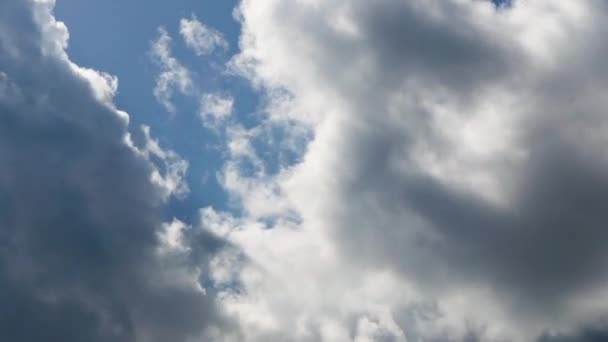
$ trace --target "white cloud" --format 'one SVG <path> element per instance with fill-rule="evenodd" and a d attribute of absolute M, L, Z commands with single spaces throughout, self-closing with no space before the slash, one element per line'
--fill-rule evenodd
<path fill-rule="evenodd" d="M 398 340 L 461 341 L 471 337 L 486 341 L 533 341 L 548 331 L 568 333 L 593 325 L 608 313 L 608 306 L 593 299 L 608 277 L 605 266 L 608 237 L 603 227 L 607 215 L 601 204 L 608 200 L 608 161 L 602 151 L 607 147 L 604 91 L 608 88 L 601 44 L 608 7 L 593 2 L 516 1 L 512 7 L 497 11 L 491 1 L 315 1 L 281 2 L 244 0 L 238 10 L 243 26 L 241 52 L 230 65 L 268 95 L 267 117 L 254 132 L 282 129 L 288 140 L 310 129 L 312 138 L 300 157 L 269 172 L 267 156 L 253 146 L 261 134 L 229 135 L 228 149 L 244 152 L 228 161 L 222 175 L 224 186 L 243 207 L 243 216 L 204 211 L 203 226 L 229 239 L 251 259 L 250 263 L 237 262 L 232 273 L 223 270 L 222 275 L 233 274 L 243 288 L 223 294 L 224 305 L 242 325 L 241 339 L 251 341 L 303 341 L 380 340 L 388 336 Z M 243 156 L 260 164 L 253 173 L 239 163 Z M 279 144 L 274 154 L 285 148 Z"/>
<path fill-rule="evenodd" d="M 151 52 L 153 59 L 160 68 L 160 72 L 156 80 L 156 84 L 154 90 L 154 94 L 158 102 L 163 105 L 166 110 L 171 113 L 175 113 L 176 109 L 171 100 L 175 91 L 179 91 L 182 95 L 187 95 L 191 93 L 193 87 L 193 83 L 191 77 L 191 72 L 174 57 L 171 52 L 171 38 L 165 28 L 159 26 L 158 31 L 159 35 L 157 39 L 152 43 Z"/>
<path fill-rule="evenodd" d="M 165 150 L 160 146 L 158 141 L 151 136 L 150 126 L 142 126 L 142 130 L 144 134 L 144 146 L 140 149 L 135 149 L 147 159 L 153 161 L 157 158 L 163 165 L 156 165 L 151 175 L 151 181 L 163 190 L 165 199 L 171 196 L 179 198 L 184 198 L 188 194 L 190 190 L 185 179 L 189 164 L 186 160 L 182 159 L 178 154 L 171 150 Z"/>
<path fill-rule="evenodd" d="M 225 122 L 231 115 L 233 111 L 234 99 L 232 96 L 212 93 L 202 95 L 200 102 L 199 114 L 205 126 L 212 127 L 216 127 L 223 122 Z"/>
<path fill-rule="evenodd" d="M 201 23 L 193 14 L 190 19 L 186 18 L 182 18 L 180 21 L 180 32 L 187 46 L 193 50 L 198 56 L 208 55 L 212 53 L 217 49 L 228 50 L 228 43 L 220 32 Z"/>
<path fill-rule="evenodd" d="M 164 230 L 159 234 L 165 248 L 182 250 L 188 248 L 184 245 L 183 238 L 183 232 L 186 227 L 185 223 L 179 220 L 175 219 L 172 222 L 163 224 Z"/>

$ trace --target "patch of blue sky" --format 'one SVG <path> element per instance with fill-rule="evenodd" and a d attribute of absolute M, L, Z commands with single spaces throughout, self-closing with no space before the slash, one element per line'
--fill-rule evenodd
<path fill-rule="evenodd" d="M 163 147 L 174 150 L 189 162 L 188 183 L 191 190 L 187 199 L 172 201 L 165 210 L 167 218 L 175 216 L 187 222 L 194 222 L 199 208 L 209 206 L 228 211 L 230 204 L 215 175 L 223 164 L 224 153 L 217 147 L 223 142 L 218 133 L 204 127 L 199 116 L 199 99 L 192 96 L 182 96 L 177 93 L 171 98 L 177 110 L 174 115 L 168 113 L 154 98 L 153 91 L 159 68 L 152 63 L 149 52 L 152 43 L 158 36 L 158 27 L 163 26 L 173 39 L 171 47 L 173 55 L 192 72 L 192 78 L 201 93 L 214 92 L 230 93 L 235 99 L 233 117 L 245 127 L 255 126 L 258 116 L 259 96 L 244 79 L 223 74 L 223 65 L 234 54 L 238 52 L 239 23 L 234 19 L 232 13 L 239 0 L 207 1 L 194 0 L 178 1 L 153 1 L 147 2 L 116 0 L 97 1 L 93 0 L 58 0 L 54 11 L 58 19 L 66 22 L 70 32 L 69 54 L 78 64 L 111 73 L 119 78 L 119 89 L 115 101 L 118 107 L 128 112 L 131 118 L 131 131 L 135 140 L 141 137 L 139 130 L 140 124 L 148 125 Z M 179 32 L 179 20 L 196 16 L 200 21 L 222 33 L 229 45 L 228 49 L 209 56 L 198 56 L 184 44 Z"/>
<path fill-rule="evenodd" d="M 498 7 L 507 7 L 511 5 L 513 1 L 514 0 L 492 0 L 493 3 Z"/>

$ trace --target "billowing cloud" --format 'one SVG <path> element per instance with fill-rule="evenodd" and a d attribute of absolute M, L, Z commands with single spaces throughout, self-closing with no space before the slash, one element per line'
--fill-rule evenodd
<path fill-rule="evenodd" d="M 187 46 L 191 49 L 199 56 L 208 55 L 212 53 L 217 49 L 226 50 L 228 49 L 228 43 L 220 32 L 204 24 L 198 20 L 196 16 L 193 15 L 189 18 L 182 18 L 180 21 L 180 33 Z"/>
<path fill-rule="evenodd" d="M 158 38 L 152 44 L 150 53 L 153 59 L 161 70 L 156 80 L 156 84 L 154 88 L 154 95 L 158 102 L 170 113 L 175 113 L 176 109 L 172 101 L 172 97 L 175 91 L 177 91 L 184 95 L 189 95 L 193 90 L 193 83 L 191 77 L 191 72 L 178 60 L 172 55 L 171 48 L 172 39 L 164 27 L 158 27 Z"/>
<path fill-rule="evenodd" d="M 183 231 L 189 235 L 185 249 L 172 248 L 171 239 L 178 223 L 163 224 L 160 210 L 167 195 L 183 193 L 183 188 L 175 186 L 185 167 L 174 153 L 163 149 L 148 136 L 148 145 L 140 149 L 131 142 L 127 131 L 128 115 L 116 109 L 111 101 L 118 85 L 115 78 L 103 73 L 80 67 L 70 61 L 66 53 L 68 32 L 64 24 L 55 20 L 52 14 L 54 0 L 7 0 L 0 2 L 0 143 L 0 330 L 1 340 L 18 342 L 33 341 L 97 342 L 118 341 L 186 341 L 203 336 L 213 327 L 223 324 L 217 307 L 201 286 L 209 253 L 222 244 L 206 234 Z M 152 159 L 158 159 L 162 165 L 156 167 Z"/>
<path fill-rule="evenodd" d="M 226 145 L 248 146 L 247 153 L 230 158 L 222 175 L 223 184 L 243 207 L 243 216 L 203 210 L 203 226 L 239 245 L 252 262 L 229 256 L 217 263 L 220 284 L 229 273 L 243 287 L 237 292 L 228 287 L 222 295 L 224 305 L 241 323 L 241 338 L 250 341 L 339 341 L 354 340 L 495 341 L 570 340 L 594 341 L 604 333 L 587 327 L 601 325 L 608 313 L 607 294 L 608 231 L 603 227 L 608 219 L 608 160 L 606 156 L 606 72 L 602 42 L 608 8 L 599 2 L 514 1 L 508 6 L 497 6 L 490 1 L 267 1 L 243 0 L 237 12 L 243 26 L 241 52 L 230 65 L 268 94 L 267 120 Z M 300 156 L 266 169 L 268 151 L 251 152 L 275 130 L 283 132 L 286 142 L 308 141 L 302 145 L 275 144 L 277 154 L 292 145 Z"/>

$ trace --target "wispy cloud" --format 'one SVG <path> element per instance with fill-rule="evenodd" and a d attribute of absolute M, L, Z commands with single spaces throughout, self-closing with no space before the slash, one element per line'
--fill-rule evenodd
<path fill-rule="evenodd" d="M 198 20 L 196 16 L 192 15 L 189 19 L 183 17 L 180 21 L 180 33 L 186 45 L 194 51 L 198 56 L 208 55 L 214 52 L 216 49 L 227 50 L 229 46 L 222 33 L 206 25 Z"/>
<path fill-rule="evenodd" d="M 160 72 L 156 80 L 156 84 L 154 88 L 154 94 L 158 102 L 170 113 L 175 113 L 176 108 L 172 101 L 175 91 L 185 95 L 189 94 L 193 89 L 193 84 L 190 70 L 184 66 L 172 55 L 171 48 L 172 39 L 165 28 L 159 26 L 158 31 L 158 38 L 152 43 L 151 50 L 151 55 L 153 59 L 160 68 Z"/>
<path fill-rule="evenodd" d="M 233 111 L 234 101 L 233 96 L 216 93 L 206 93 L 201 98 L 199 109 L 199 114 L 204 125 L 211 128 L 217 128 L 218 125 L 226 121 L 231 115 Z"/>

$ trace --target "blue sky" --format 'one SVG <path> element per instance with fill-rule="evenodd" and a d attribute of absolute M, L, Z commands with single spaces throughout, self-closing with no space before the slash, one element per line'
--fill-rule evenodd
<path fill-rule="evenodd" d="M 219 144 L 219 137 L 203 127 L 197 113 L 197 99 L 187 96 L 176 96 L 174 100 L 177 110 L 175 114 L 168 113 L 155 99 L 152 91 L 158 72 L 150 57 L 150 45 L 158 36 L 157 28 L 164 26 L 173 39 L 172 49 L 174 54 L 185 66 L 194 71 L 194 79 L 203 91 L 227 91 L 237 98 L 234 115 L 250 120 L 254 117 L 257 106 L 257 96 L 244 80 L 234 77 L 222 76 L 222 65 L 237 51 L 240 26 L 233 16 L 233 10 L 238 1 L 181 1 L 177 2 L 157 1 L 148 3 L 142 12 L 141 2 L 129 1 L 62 0 L 57 2 L 56 11 L 57 18 L 66 22 L 70 30 L 70 41 L 68 50 L 74 61 L 82 65 L 111 73 L 119 78 L 119 90 L 115 100 L 118 106 L 129 113 L 132 121 L 131 130 L 136 136 L 139 132 L 138 127 L 143 124 L 150 126 L 153 133 L 164 146 L 174 150 L 189 161 L 188 183 L 192 190 L 186 199 L 173 201 L 167 210 L 169 216 L 176 216 L 189 221 L 195 220 L 197 209 L 210 205 L 227 209 L 227 197 L 216 182 L 215 173 L 222 165 L 221 152 L 211 147 Z M 201 21 L 221 32 L 229 43 L 229 50 L 218 55 L 198 57 L 186 47 L 179 33 L 179 19 L 195 15 Z"/>

